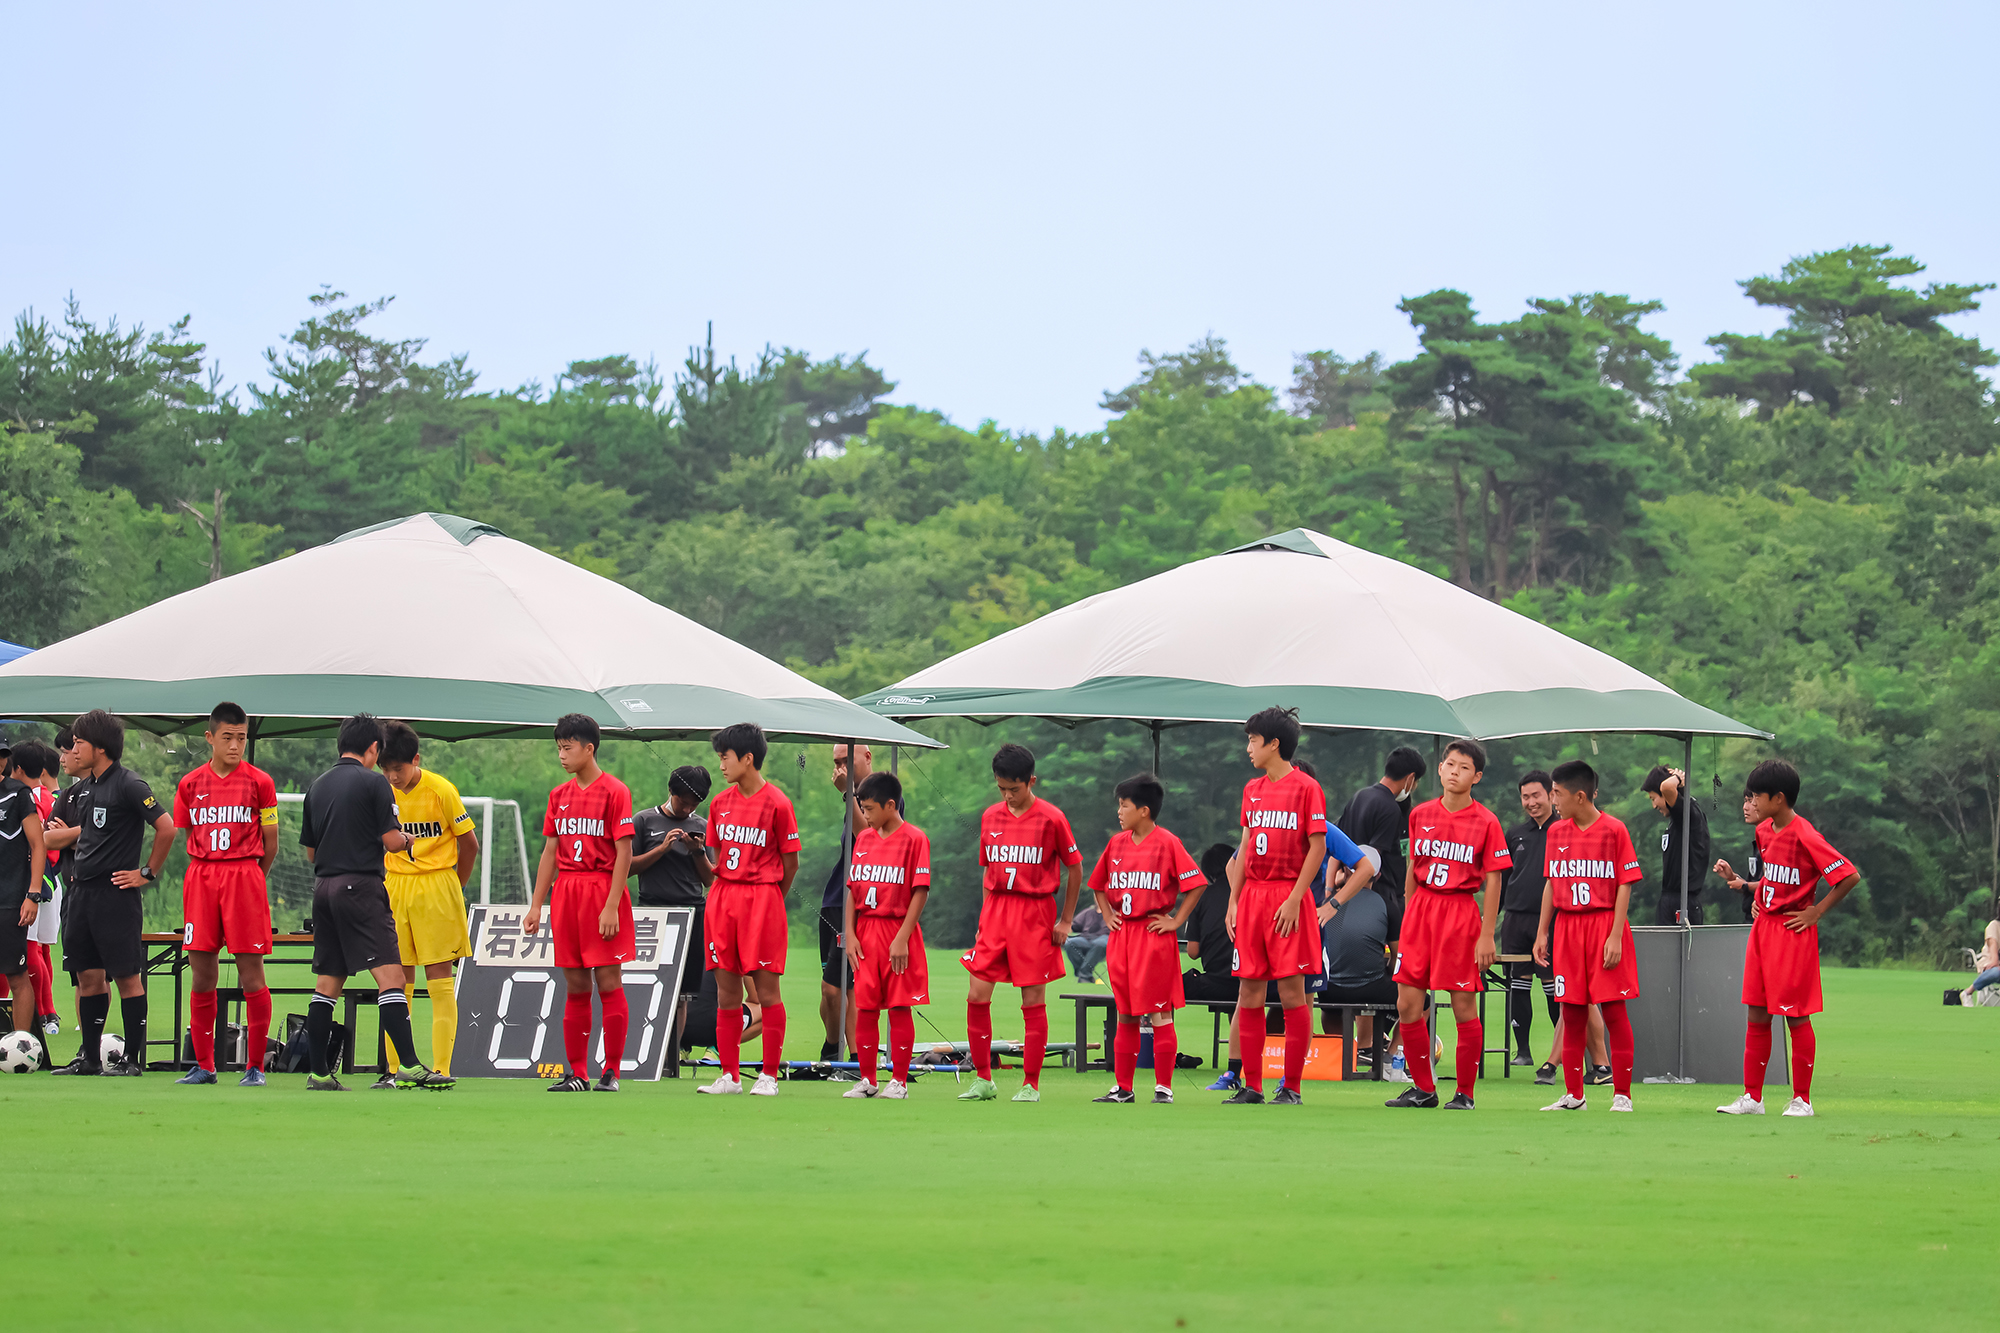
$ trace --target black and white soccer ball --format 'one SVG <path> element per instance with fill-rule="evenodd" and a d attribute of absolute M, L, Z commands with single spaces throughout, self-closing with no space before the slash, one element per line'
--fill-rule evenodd
<path fill-rule="evenodd" d="M 119 1034 L 103 1033 L 100 1039 L 100 1061 L 107 1062 L 123 1058 L 126 1053 L 126 1045 L 123 1037 Z"/>
<path fill-rule="evenodd" d="M 34 1071 L 39 1069 L 43 1054 L 43 1043 L 33 1033 L 24 1031 L 13 1031 L 0 1038 L 0 1072 L 20 1074 Z"/>

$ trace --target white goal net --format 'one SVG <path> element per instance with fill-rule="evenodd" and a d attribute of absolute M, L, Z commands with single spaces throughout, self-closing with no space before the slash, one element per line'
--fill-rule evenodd
<path fill-rule="evenodd" d="M 481 852 L 465 891 L 465 903 L 527 904 L 532 887 L 532 877 L 518 802 L 471 795 L 461 797 L 468 812 L 474 817 Z M 283 793 L 278 796 L 280 826 L 278 855 L 267 879 L 274 931 L 293 932 L 310 915 L 314 874 L 297 840 L 304 794 Z"/>

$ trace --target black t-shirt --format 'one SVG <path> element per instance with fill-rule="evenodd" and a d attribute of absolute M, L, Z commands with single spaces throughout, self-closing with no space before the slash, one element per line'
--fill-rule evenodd
<path fill-rule="evenodd" d="M 115 762 L 100 775 L 81 778 L 65 793 L 71 797 L 71 822 L 81 829 L 75 848 L 73 878 L 79 884 L 108 885 L 113 872 L 140 868 L 144 835 L 164 812 L 146 782 Z"/>
<path fill-rule="evenodd" d="M 1357 989 L 1379 983 L 1388 975 L 1386 944 L 1388 933 L 1388 905 L 1378 894 L 1362 892 L 1351 898 L 1322 929 L 1328 985 L 1347 989 Z"/>
<path fill-rule="evenodd" d="M 1210 887 L 1197 902 L 1186 926 L 1187 938 L 1198 941 L 1199 953 L 1196 961 L 1204 973 L 1228 975 L 1233 971 L 1233 944 L 1226 929 L 1226 915 L 1229 895 L 1227 881 L 1222 881 Z"/>
<path fill-rule="evenodd" d="M 707 820 L 696 812 L 678 820 L 657 806 L 640 810 L 634 815 L 633 858 L 659 847 L 673 828 L 685 830 L 693 844 L 680 843 L 668 849 L 657 862 L 637 875 L 638 891 L 635 900 L 637 904 L 652 906 L 697 905 L 705 902 L 706 888 L 692 858 L 702 854 Z"/>
<path fill-rule="evenodd" d="M 1399 894 L 1404 890 L 1407 864 L 1409 808 L 1378 782 L 1370 785 L 1353 796 L 1335 823 L 1356 845 L 1375 848 L 1383 863 L 1374 881 L 1384 890 Z"/>
<path fill-rule="evenodd" d="M 300 844 L 314 849 L 314 872 L 317 878 L 344 875 L 383 876 L 384 851 L 380 835 L 399 828 L 392 786 L 382 774 L 363 767 L 355 758 L 345 757 L 313 781 L 304 802 Z"/>
<path fill-rule="evenodd" d="M 31 851 L 24 827 L 26 817 L 37 814 L 31 789 L 19 780 L 10 777 L 0 781 L 0 912 L 6 912 L 9 925 L 18 919 L 19 908 L 31 888 L 35 888 Z"/>
<path fill-rule="evenodd" d="M 1539 826 L 1529 820 L 1509 831 L 1507 837 L 1512 863 L 1503 882 L 1501 906 L 1505 911 L 1531 911 L 1539 914 L 1545 881 L 1546 861 L 1546 829 L 1555 818 L 1552 813 L 1548 821 Z"/>

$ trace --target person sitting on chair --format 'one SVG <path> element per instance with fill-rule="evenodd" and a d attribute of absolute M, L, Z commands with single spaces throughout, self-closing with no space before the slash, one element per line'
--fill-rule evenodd
<path fill-rule="evenodd" d="M 1093 902 L 1087 902 L 1074 917 L 1070 933 L 1064 943 L 1064 951 L 1078 982 L 1097 985 L 1096 970 L 1105 961 L 1109 940 L 1109 932 L 1103 917 Z"/>

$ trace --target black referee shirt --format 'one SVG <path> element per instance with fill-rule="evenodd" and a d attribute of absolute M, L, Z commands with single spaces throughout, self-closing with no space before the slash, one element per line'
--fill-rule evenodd
<path fill-rule="evenodd" d="M 35 888 L 30 846 L 23 827 L 27 817 L 37 813 L 32 792 L 26 784 L 11 778 L 0 779 L 0 911 L 12 914 L 7 924 L 17 921 L 20 906 L 31 888 Z"/>
<path fill-rule="evenodd" d="M 1334 822 L 1357 846 L 1373 847 L 1381 857 L 1381 867 L 1373 882 L 1389 892 L 1400 894 L 1405 889 L 1409 809 L 1378 781 L 1357 792 Z"/>
<path fill-rule="evenodd" d="M 109 885 L 112 873 L 140 868 L 144 835 L 164 813 L 147 783 L 114 761 L 102 774 L 80 778 L 68 791 L 71 801 L 70 821 L 81 830 L 75 846 L 74 881 L 81 885 Z"/>
<path fill-rule="evenodd" d="M 1684 795 L 1680 798 L 1689 802 L 1686 815 L 1678 802 L 1667 812 L 1660 842 L 1662 861 L 1661 895 L 1678 909 L 1682 876 L 1683 818 L 1689 818 L 1691 825 L 1690 846 L 1686 857 L 1688 873 L 1688 902 L 1691 908 L 1701 903 L 1701 893 L 1712 864 L 1710 857 L 1711 841 L 1707 817 L 1698 800 Z"/>
<path fill-rule="evenodd" d="M 47 823 L 51 825 L 58 821 L 70 827 L 76 827 L 78 823 L 75 798 L 80 789 L 80 784 L 72 782 L 69 786 L 61 788 L 55 794 Z M 60 850 L 54 869 L 61 882 L 66 884 L 74 882 L 75 848 L 74 844 Z"/>
<path fill-rule="evenodd" d="M 316 778 L 305 796 L 300 845 L 314 849 L 314 876 L 364 875 L 379 878 L 384 874 L 384 851 L 380 836 L 398 828 L 392 785 L 382 774 L 363 767 L 357 759 L 343 756 L 336 765 Z"/>
<path fill-rule="evenodd" d="M 1552 812 L 1549 820 L 1539 825 L 1530 820 L 1506 833 L 1513 864 L 1503 883 L 1501 906 L 1505 911 L 1531 911 L 1539 914 L 1546 872 L 1546 830 L 1555 817 Z"/>

